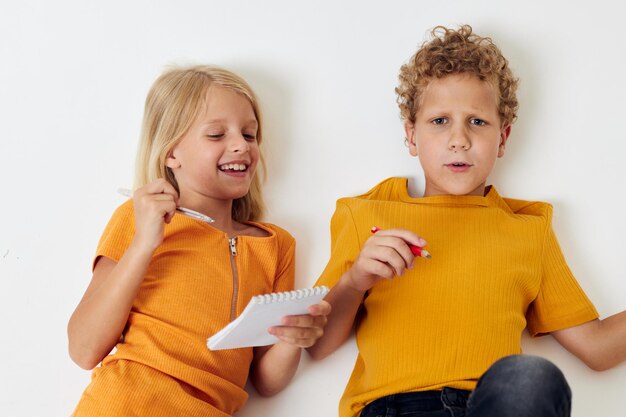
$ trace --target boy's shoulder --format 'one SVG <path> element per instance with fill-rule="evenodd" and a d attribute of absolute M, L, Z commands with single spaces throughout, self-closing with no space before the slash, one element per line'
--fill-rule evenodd
<path fill-rule="evenodd" d="M 502 200 L 510 210 L 512 213 L 522 215 L 536 216 L 550 218 L 552 214 L 553 207 L 550 203 L 539 201 L 532 201 L 517 199 L 502 197 Z"/>

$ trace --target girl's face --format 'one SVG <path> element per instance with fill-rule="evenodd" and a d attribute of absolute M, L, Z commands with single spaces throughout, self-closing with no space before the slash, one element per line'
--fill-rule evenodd
<path fill-rule="evenodd" d="M 411 155 L 418 156 L 425 175 L 425 196 L 438 195 L 483 195 L 487 178 L 493 169 L 497 158 L 504 156 L 505 147 L 510 131 L 510 126 L 503 126 L 498 112 L 496 91 L 491 85 L 475 76 L 467 74 L 459 74 L 433 80 L 429 83 L 422 96 L 422 102 L 416 115 L 414 124 L 406 123 L 405 127 Z"/>
<path fill-rule="evenodd" d="M 201 196 L 219 200 L 231 200 L 245 196 L 248 192 L 260 155 L 257 139 L 258 123 L 251 104 L 245 96 L 227 88 L 213 86 L 208 89 L 205 107 L 166 159 L 166 166 L 172 169 L 179 187 L 181 202 Z"/>

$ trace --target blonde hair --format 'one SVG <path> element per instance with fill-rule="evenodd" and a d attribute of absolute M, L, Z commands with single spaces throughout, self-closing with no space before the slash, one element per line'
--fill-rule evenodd
<path fill-rule="evenodd" d="M 243 78 L 227 70 L 212 66 L 198 65 L 196 66 L 172 68 L 161 75 L 153 84 L 146 99 L 140 140 L 136 163 L 135 188 L 140 187 L 160 178 L 164 178 L 179 191 L 178 185 L 172 171 L 165 164 L 165 160 L 187 131 L 205 106 L 207 92 L 212 85 L 230 89 L 244 96 L 249 100 L 258 123 L 257 142 L 262 145 L 262 123 L 259 103 L 252 89 Z M 244 197 L 233 200 L 232 217 L 237 222 L 254 221 L 260 219 L 265 211 L 261 190 L 261 179 L 255 174 L 248 193 Z M 261 175 L 265 175 L 265 162 L 260 150 L 260 167 Z"/>
<path fill-rule="evenodd" d="M 431 80 L 442 78 L 451 74 L 460 74 L 467 73 L 476 75 L 479 79 L 489 82 L 496 90 L 498 97 L 498 110 L 503 126 L 510 125 L 517 119 L 517 111 L 519 106 L 516 94 L 519 81 L 512 73 L 507 60 L 490 38 L 478 36 L 472 32 L 471 26 L 463 25 L 457 30 L 449 29 L 442 26 L 435 27 L 431 32 L 431 40 L 424 42 L 415 54 L 410 58 L 409 62 L 401 67 L 399 77 L 399 84 L 395 91 L 403 120 L 415 123 L 415 116 L 421 103 L 422 94 Z"/>

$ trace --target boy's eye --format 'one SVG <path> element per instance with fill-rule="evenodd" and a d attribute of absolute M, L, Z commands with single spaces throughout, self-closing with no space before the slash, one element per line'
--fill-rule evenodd
<path fill-rule="evenodd" d="M 447 123 L 447 119 L 443 117 L 439 117 L 432 120 L 432 123 L 436 125 L 442 125 Z"/>
<path fill-rule="evenodd" d="M 474 118 L 470 120 L 470 124 L 478 126 L 483 126 L 487 123 L 484 120 L 476 118 Z"/>

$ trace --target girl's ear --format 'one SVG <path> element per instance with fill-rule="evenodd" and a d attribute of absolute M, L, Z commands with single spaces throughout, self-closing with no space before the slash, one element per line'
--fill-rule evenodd
<path fill-rule="evenodd" d="M 506 125 L 508 126 L 503 127 L 500 134 L 500 141 L 498 151 L 498 158 L 500 158 L 504 156 L 506 144 L 510 134 L 511 130 L 511 125 Z"/>
<path fill-rule="evenodd" d="M 404 124 L 405 134 L 405 144 L 409 149 L 410 155 L 414 156 L 418 156 L 418 151 L 415 138 L 415 128 L 414 123 L 407 120 Z"/>
<path fill-rule="evenodd" d="M 178 161 L 174 155 L 174 151 L 172 150 L 166 158 L 165 161 L 165 165 L 171 169 L 181 168 L 181 163 Z"/>

